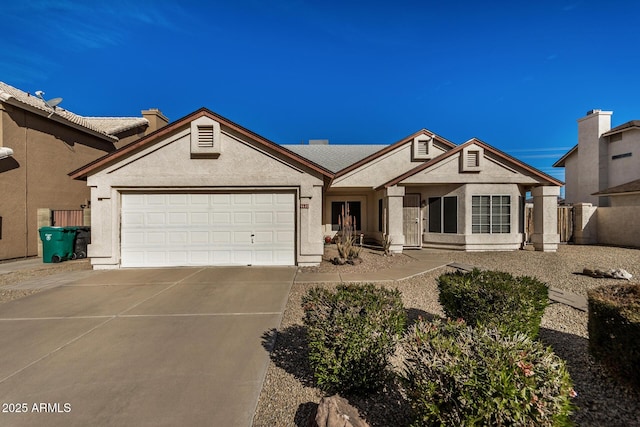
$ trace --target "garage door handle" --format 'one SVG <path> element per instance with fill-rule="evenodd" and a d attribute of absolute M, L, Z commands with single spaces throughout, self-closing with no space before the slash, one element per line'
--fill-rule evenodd
<path fill-rule="evenodd" d="M 251 242 L 253 245 L 254 241 L 255 234 L 251 234 Z"/>

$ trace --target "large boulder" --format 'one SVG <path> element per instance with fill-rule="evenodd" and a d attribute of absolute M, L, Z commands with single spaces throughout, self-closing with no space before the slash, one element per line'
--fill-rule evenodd
<path fill-rule="evenodd" d="M 311 416 L 309 420 L 309 427 L 369 427 L 369 424 L 364 421 L 360 416 L 358 411 L 345 399 L 337 395 L 322 398 L 318 406 L 316 413 Z"/>

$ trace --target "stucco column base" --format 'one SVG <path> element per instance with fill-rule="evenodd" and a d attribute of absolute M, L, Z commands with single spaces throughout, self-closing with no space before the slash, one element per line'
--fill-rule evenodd
<path fill-rule="evenodd" d="M 555 186 L 543 186 L 533 188 L 532 193 L 534 201 L 534 207 L 533 211 L 534 221 L 534 232 L 531 239 L 536 251 L 554 252 L 557 251 L 558 245 L 560 240 L 558 232 L 557 211 L 557 202 L 560 188 Z"/>
<path fill-rule="evenodd" d="M 595 207 L 589 203 L 579 203 L 574 205 L 574 224 L 573 237 L 574 243 L 585 245 L 597 243 L 597 228 L 596 213 L 597 207 Z"/>
<path fill-rule="evenodd" d="M 559 241 L 557 232 L 556 234 L 552 234 L 544 235 L 534 234 L 532 237 L 532 243 L 536 251 L 552 252 L 556 252 L 558 248 Z"/>

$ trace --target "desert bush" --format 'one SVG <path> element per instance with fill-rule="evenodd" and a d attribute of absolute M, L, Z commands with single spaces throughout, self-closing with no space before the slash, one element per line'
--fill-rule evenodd
<path fill-rule="evenodd" d="M 589 348 L 592 355 L 606 366 L 611 372 L 637 388 L 640 388 L 640 286 L 636 284 L 615 284 L 588 290 L 588 314 Z"/>
<path fill-rule="evenodd" d="M 503 329 L 506 333 L 523 332 L 532 338 L 537 338 L 539 331 L 541 319 L 548 304 L 548 287 L 537 279 L 525 276 L 514 277 L 508 273 L 495 271 L 482 271 L 475 269 L 469 273 L 455 272 L 443 274 L 438 278 L 439 300 L 447 317 L 454 319 L 461 318 L 471 325 L 482 324 L 488 327 L 494 326 Z"/>
<path fill-rule="evenodd" d="M 473 328 L 461 320 L 444 322 L 439 320 L 429 322 L 420 320 L 410 328 L 403 341 L 405 356 L 403 376 L 406 393 L 414 411 L 416 426 L 567 426 L 572 424 L 569 418 L 573 408 L 570 398 L 576 395 L 564 361 L 539 342 L 531 339 L 525 334 L 503 335 L 498 329 L 481 327 Z"/>
<path fill-rule="evenodd" d="M 303 322 L 308 331 L 310 363 L 318 386 L 326 391 L 349 392 L 365 392 L 379 388 L 386 380 L 388 375 L 389 356 L 394 353 L 395 347 L 405 328 L 407 315 L 402 303 L 400 292 L 396 289 L 392 290 L 370 284 L 358 285 L 349 285 L 341 284 L 333 291 L 318 287 L 311 289 L 302 299 L 304 314 Z"/>

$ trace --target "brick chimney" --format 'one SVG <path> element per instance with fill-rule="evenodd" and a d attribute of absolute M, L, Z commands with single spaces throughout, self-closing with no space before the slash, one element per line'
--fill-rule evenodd
<path fill-rule="evenodd" d="M 143 118 L 147 119 L 149 123 L 149 126 L 145 132 L 145 135 L 151 133 L 164 126 L 168 124 L 169 120 L 166 116 L 164 116 L 160 110 L 156 108 L 152 108 L 147 110 L 143 110 L 142 113 Z"/>

